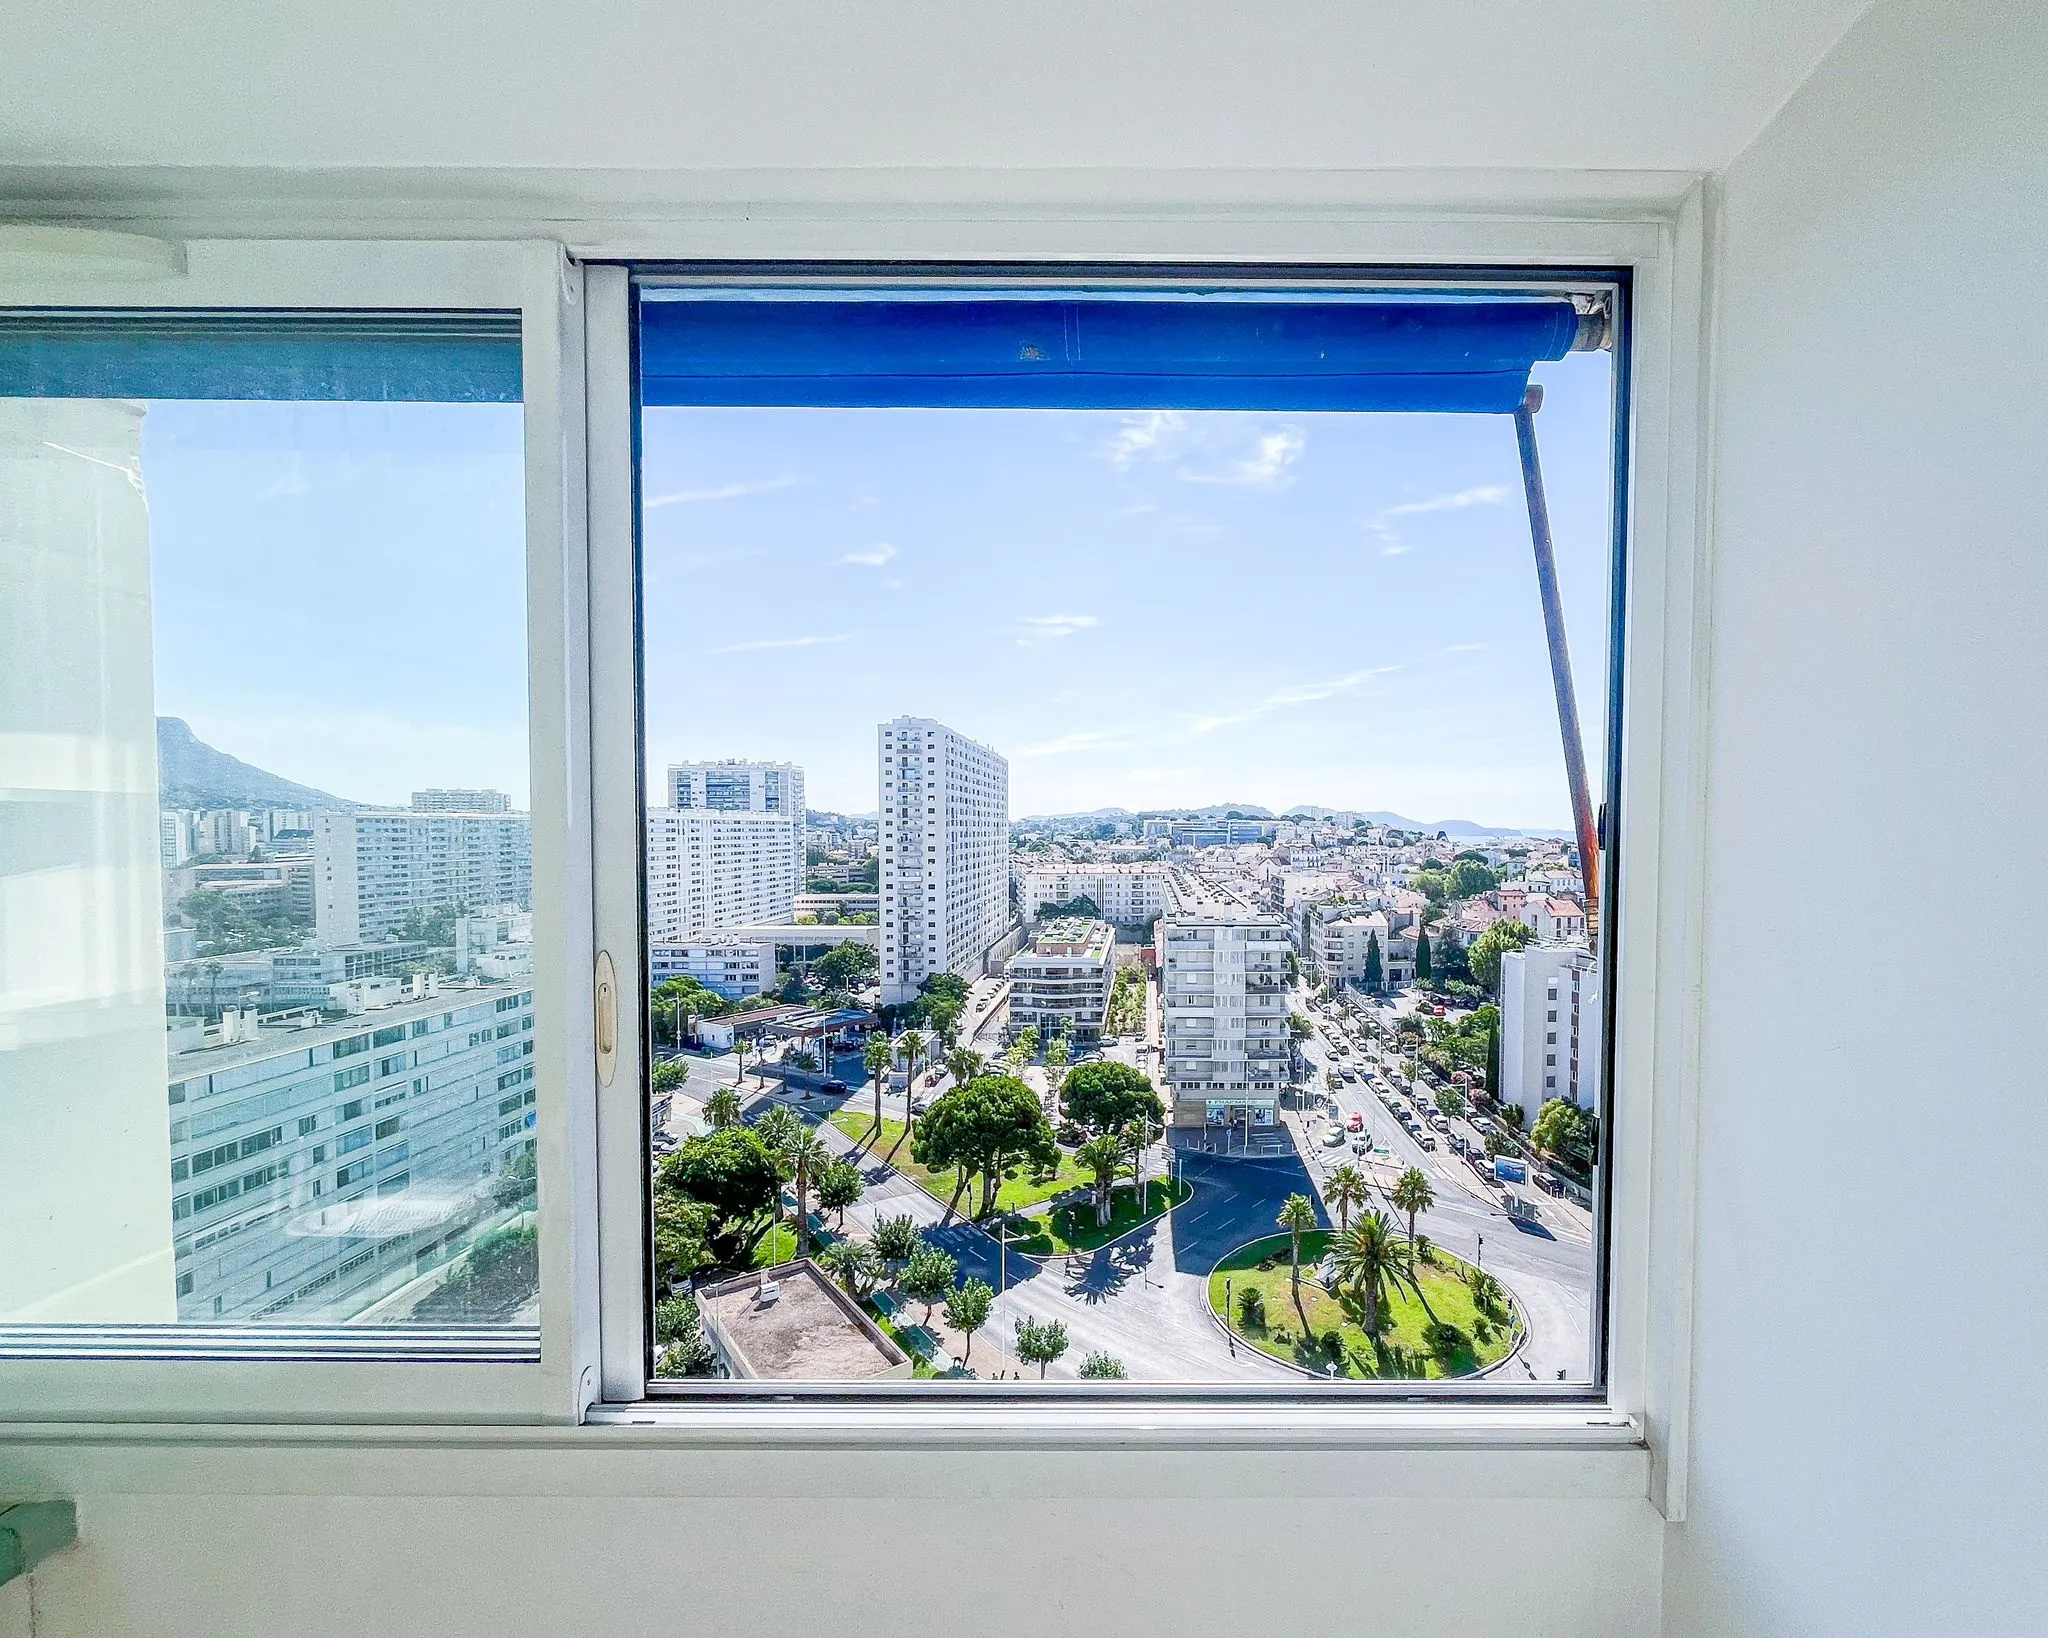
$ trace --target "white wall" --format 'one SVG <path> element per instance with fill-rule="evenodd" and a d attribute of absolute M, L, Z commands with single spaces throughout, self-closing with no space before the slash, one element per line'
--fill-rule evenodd
<path fill-rule="evenodd" d="M 1674 1634 L 1878 1638 L 1887 1634 L 2040 1632 L 2048 1618 L 2048 1565 L 2041 1514 L 2048 1289 L 2042 1273 L 2048 1105 L 2038 1057 L 2048 1012 L 2034 963 L 2025 860 L 2047 817 L 2048 627 L 2048 8 L 1986 0 L 1889 0 L 1866 17 L 1721 183 L 1710 872 L 1691 1519 L 1668 1540 L 1668 1630 Z M 1862 959 L 1875 905 L 1929 919 L 1917 971 Z"/>
<path fill-rule="evenodd" d="M 1480 1478 L 1470 1453 L 1046 1453 L 648 1450 L 620 1434 L 577 1434 L 494 1451 L 332 1450 L 316 1444 L 190 1447 L 84 1445 L 0 1451 L 0 1493 L 35 1482 L 81 1496 L 80 1542 L 37 1572 L 38 1638 L 643 1638 L 725 1633 L 734 1638 L 886 1638 L 945 1633 L 1030 1638 L 1083 1630 L 1134 1638 L 1357 1632 L 1387 1622 L 1407 1638 L 1650 1638 L 1656 1631 L 1658 1523 L 1641 1497 L 1642 1463 L 1547 1452 L 1523 1461 L 1507 1487 Z M 0 1635 L 27 1638 L 26 1596 L 0 1593 Z"/>

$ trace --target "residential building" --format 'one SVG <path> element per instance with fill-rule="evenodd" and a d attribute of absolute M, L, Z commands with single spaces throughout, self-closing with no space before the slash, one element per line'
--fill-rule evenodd
<path fill-rule="evenodd" d="M 786 813 L 754 809 L 711 809 L 700 807 L 650 810 L 645 829 L 648 934 L 650 942 L 672 944 L 745 923 L 790 921 L 800 884 L 801 832 Z"/>
<path fill-rule="evenodd" d="M 428 957 L 429 947 L 424 941 L 393 939 L 370 944 L 321 946 L 317 943 L 300 949 L 271 951 L 267 956 L 268 976 L 262 987 L 262 1002 L 267 1007 L 328 1006 L 335 986 L 381 977 L 398 977 Z"/>
<path fill-rule="evenodd" d="M 1094 1043 L 1101 1037 L 1114 978 L 1116 935 L 1109 923 L 1080 916 L 1055 918 L 1039 929 L 1029 946 L 1009 958 L 1005 971 L 1012 984 L 1007 1015 L 1010 1036 L 1028 1027 L 1037 1029 L 1043 1040 L 1065 1032 L 1077 1043 Z"/>
<path fill-rule="evenodd" d="M 1560 1097 L 1588 1109 L 1597 1109 L 1602 1068 L 1602 996 L 1598 960 L 1583 947 L 1541 943 L 1502 955 L 1500 984 L 1501 1032 L 1499 1102 L 1519 1105 L 1532 1123 L 1544 1102 Z"/>
<path fill-rule="evenodd" d="M 1584 907 L 1572 900 L 1552 897 L 1530 899 L 1525 905 L 1521 918 L 1533 929 L 1539 943 L 1568 943 L 1585 941 L 1587 927 Z"/>
<path fill-rule="evenodd" d="M 533 991 L 495 984 L 431 994 L 425 981 L 367 980 L 371 1010 L 336 1023 L 308 1014 L 306 1027 L 267 1029 L 254 1011 L 230 1011 L 211 1029 L 196 1019 L 171 1019 L 169 1044 L 170 1149 L 177 1309 L 180 1320 L 332 1322 L 354 1318 L 451 1255 L 509 1213 L 495 1186 L 505 1165 L 534 1142 Z"/>
<path fill-rule="evenodd" d="M 855 892 L 825 893 L 800 892 L 794 898 L 794 913 L 799 916 L 810 915 L 818 917 L 837 916 L 843 919 L 857 915 L 878 916 L 880 909 L 879 892 Z"/>
<path fill-rule="evenodd" d="M 190 817 L 185 813 L 173 810 L 161 812 L 159 820 L 159 846 L 160 862 L 163 869 L 172 870 L 187 863 L 191 856 Z"/>
<path fill-rule="evenodd" d="M 806 974 L 817 959 L 842 943 L 876 945 L 880 930 L 873 924 L 807 924 L 783 922 L 714 929 L 694 938 L 650 944 L 650 980 L 657 984 L 673 977 L 690 977 L 731 1001 L 777 987 L 790 973 Z"/>
<path fill-rule="evenodd" d="M 1163 1077 L 1174 1125 L 1184 1127 L 1241 1124 L 1271 1126 L 1290 1060 L 1287 995 L 1288 926 L 1282 918 L 1262 915 L 1178 914 L 1161 919 L 1155 933 L 1165 1034 Z"/>
<path fill-rule="evenodd" d="M 983 972 L 986 953 L 1002 939 L 1009 926 L 1008 763 L 1000 754 L 930 719 L 901 717 L 878 727 L 882 999 L 887 1005 L 911 1000 L 924 979 L 946 971 L 972 977 Z"/>
<path fill-rule="evenodd" d="M 437 788 L 412 792 L 410 806 L 414 812 L 443 813 L 505 813 L 511 811 L 510 798 L 505 793 L 486 789 L 444 789 Z"/>
<path fill-rule="evenodd" d="M 838 1383 L 909 1378 L 913 1373 L 912 1359 L 813 1262 L 805 1258 L 698 1288 L 696 1298 L 703 1334 L 715 1355 L 718 1375 L 739 1380 L 813 1381 Z"/>
<path fill-rule="evenodd" d="M 1414 979 L 1414 912 L 1357 911 L 1341 905 L 1315 905 L 1305 911 L 1306 946 L 1311 972 L 1321 982 L 1342 985 L 1367 983 L 1368 956 L 1376 940 L 1380 954 L 1380 982 L 1389 987 L 1408 984 Z"/>
<path fill-rule="evenodd" d="M 1275 822 L 1243 819 L 1208 819 L 1202 820 L 1174 821 L 1169 828 L 1169 838 L 1173 845 L 1193 847 L 1231 846 L 1271 841 L 1277 827 Z"/>
<path fill-rule="evenodd" d="M 676 810 L 776 813 L 791 821 L 790 844 L 794 851 L 796 886 L 801 889 L 805 878 L 807 838 L 807 813 L 804 769 L 793 763 L 728 760 L 673 763 L 667 769 L 669 805 Z"/>
<path fill-rule="evenodd" d="M 503 906 L 532 907 L 531 817 L 522 813 L 441 813 L 365 809 L 346 812 L 323 812 L 313 815 L 313 892 L 317 939 L 324 944 L 348 945 L 400 934 L 411 914 L 459 906 L 472 911 Z"/>
<path fill-rule="evenodd" d="M 1036 921 L 1049 905 L 1068 905 L 1081 898 L 1091 901 L 1102 918 L 1120 926 L 1141 927 L 1168 911 L 1171 905 L 1167 868 L 1162 864 L 1137 864 L 1070 866 L 1032 864 L 1018 871 L 1019 907 L 1024 921 Z"/>

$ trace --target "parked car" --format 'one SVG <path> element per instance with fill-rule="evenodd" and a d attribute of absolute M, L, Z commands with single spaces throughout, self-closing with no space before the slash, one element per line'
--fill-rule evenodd
<path fill-rule="evenodd" d="M 1435 1151 L 1438 1145 L 1435 1137 L 1427 1133 L 1421 1133 L 1419 1139 L 1421 1146 L 1425 1151 Z"/>
<path fill-rule="evenodd" d="M 821 1090 L 826 1095 L 842 1095 L 847 1093 L 851 1090 L 847 1082 L 837 1078 L 829 1078 L 822 1083 Z"/>
<path fill-rule="evenodd" d="M 1362 1156 L 1368 1152 L 1371 1147 L 1369 1138 L 1361 1134 L 1352 1138 L 1351 1151 Z"/>
<path fill-rule="evenodd" d="M 1364 1125 L 1362 1114 L 1358 1112 L 1352 1112 L 1348 1118 L 1347 1129 L 1354 1132 L 1361 1131 Z"/>
<path fill-rule="evenodd" d="M 1323 1146 L 1339 1148 L 1343 1147 L 1346 1141 L 1345 1131 L 1333 1125 L 1323 1138 Z"/>

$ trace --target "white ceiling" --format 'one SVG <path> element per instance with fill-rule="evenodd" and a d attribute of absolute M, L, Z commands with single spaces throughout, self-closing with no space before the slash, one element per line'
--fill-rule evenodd
<path fill-rule="evenodd" d="M 1130 171 L 1420 168 L 1712 170 L 1738 153 L 1862 10 L 1867 0 L 1002 0 L 613 0 L 609 4 L 532 0 L 62 0 L 0 0 L 0 168 L 140 166 L 621 170 L 1099 167 Z"/>

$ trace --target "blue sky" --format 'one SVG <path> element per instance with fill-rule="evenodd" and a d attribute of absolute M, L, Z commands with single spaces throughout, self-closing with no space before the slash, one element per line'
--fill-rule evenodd
<path fill-rule="evenodd" d="M 155 402 L 144 417 L 142 463 L 150 511 L 158 714 L 184 717 L 203 741 L 272 772 L 353 800 L 404 803 L 421 786 L 484 786 L 528 801 L 527 704 L 521 407 L 514 405 L 228 402 Z"/>
<path fill-rule="evenodd" d="M 734 755 L 802 762 L 814 806 L 872 810 L 874 724 L 899 712 L 935 716 L 1010 758 L 1013 814 L 1240 802 L 1393 809 L 1416 818 L 1564 828 L 1568 814 L 1512 431 L 1507 417 L 652 409 L 644 431 L 646 722 L 652 787 L 668 760 Z M 482 785 L 528 800 L 520 410 L 515 405 L 153 404 L 144 424 L 143 467 L 151 511 L 159 713 L 185 717 L 209 744 L 287 777 L 362 801 L 401 802 L 420 785 Z M 1539 422 L 1582 711 L 1597 769 L 1604 687 L 1608 541 L 1609 357 L 1579 354 L 1536 369 L 1548 395 Z"/>
<path fill-rule="evenodd" d="M 1497 416 L 654 408 L 642 432 L 649 788 L 669 760 L 733 755 L 803 763 L 814 807 L 874 808 L 874 724 L 898 713 L 934 716 L 1010 758 L 1013 814 L 1243 802 L 1393 809 L 1412 818 L 1565 828 L 1570 822 L 1511 421 Z M 1536 367 L 1547 397 L 1538 421 L 1582 711 L 1597 764 L 1606 651 L 1611 361 L 1600 353 Z"/>

